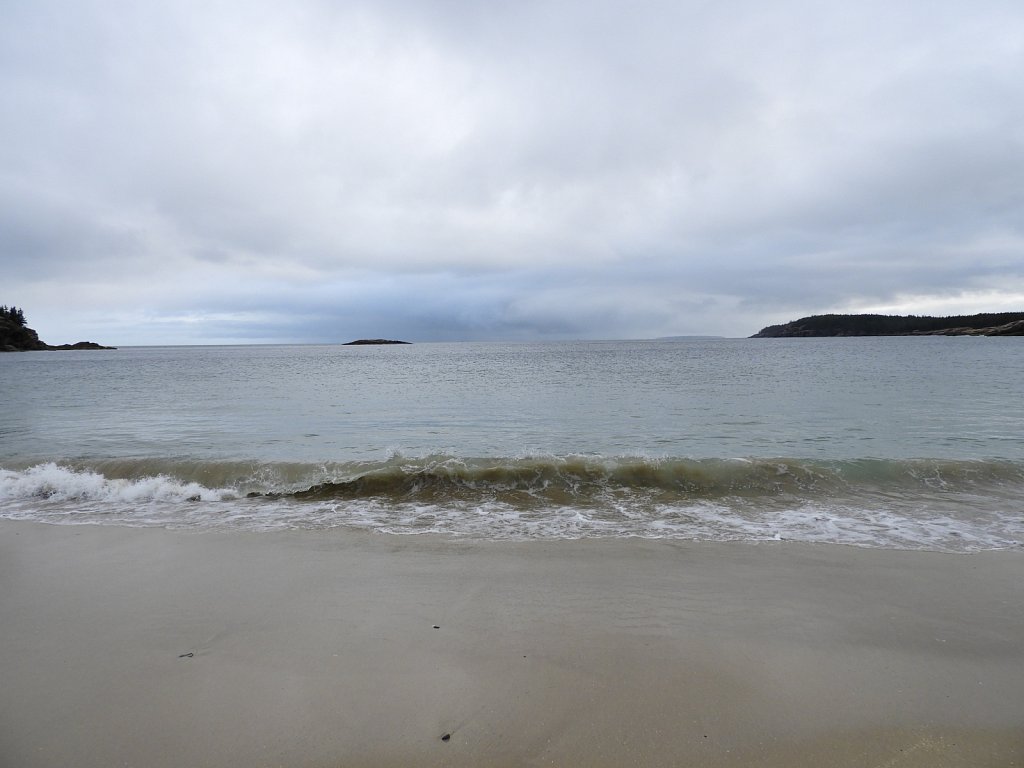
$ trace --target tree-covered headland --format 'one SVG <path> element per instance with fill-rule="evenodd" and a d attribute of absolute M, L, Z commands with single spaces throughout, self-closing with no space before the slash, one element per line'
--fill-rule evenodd
<path fill-rule="evenodd" d="M 55 346 L 50 345 L 40 340 L 37 332 L 27 326 L 24 311 L 19 307 L 3 305 L 0 308 L 0 352 L 36 351 L 86 349 L 114 349 L 91 342 L 84 341 L 73 344 L 67 344 Z"/>
<path fill-rule="evenodd" d="M 751 338 L 863 336 L 916 335 L 1024 335 L 1024 312 L 1018 313 L 987 313 L 942 317 L 920 316 L 895 316 L 875 314 L 827 314 L 806 317 L 784 324 L 765 327 Z"/>

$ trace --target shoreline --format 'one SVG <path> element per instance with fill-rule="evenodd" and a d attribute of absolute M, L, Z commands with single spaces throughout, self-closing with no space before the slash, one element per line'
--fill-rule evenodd
<path fill-rule="evenodd" d="M 341 529 L 266 533 L 202 532 L 0 521 L 0 680 L 0 764 L 24 766 L 345 766 L 688 765 L 717 766 L 1024 766 L 1024 552 L 1010 551 L 953 554 L 820 544 L 697 542 L 626 539 L 508 542 L 374 534 Z"/>

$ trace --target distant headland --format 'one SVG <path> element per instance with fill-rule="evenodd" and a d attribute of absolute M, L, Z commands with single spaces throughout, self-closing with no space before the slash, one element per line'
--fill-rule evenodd
<path fill-rule="evenodd" d="M 346 346 L 351 345 L 400 345 L 411 344 L 411 342 L 385 339 L 360 339 L 345 343 Z"/>
<path fill-rule="evenodd" d="M 894 316 L 874 314 L 830 314 L 805 317 L 785 324 L 766 327 L 750 338 L 881 336 L 1024 336 L 1024 313 L 984 313 L 983 314 L 941 317 L 919 316 Z"/>
<path fill-rule="evenodd" d="M 37 332 L 27 326 L 23 310 L 17 307 L 0 306 L 0 352 L 70 350 L 94 350 L 117 349 L 113 347 L 103 346 L 94 342 L 82 341 L 74 344 L 50 345 L 40 340 Z"/>
<path fill-rule="evenodd" d="M 656 337 L 653 341 L 666 342 L 684 341 L 705 340 L 716 340 L 726 338 L 722 336 L 706 335 L 678 335 L 674 336 Z"/>

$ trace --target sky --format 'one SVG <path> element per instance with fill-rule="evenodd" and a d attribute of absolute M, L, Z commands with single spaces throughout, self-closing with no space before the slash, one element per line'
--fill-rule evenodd
<path fill-rule="evenodd" d="M 678 335 L 748 336 L 766 325 L 822 312 L 945 314 L 1024 310 L 1024 5 L 1019 0 L 747 1 L 465 0 L 184 0 L 150 3 L 122 0 L 0 0 L 0 303 L 20 306 L 43 340 L 56 344 L 86 339 L 108 344 L 331 343 L 372 336 L 421 341 L 651 338 Z"/>

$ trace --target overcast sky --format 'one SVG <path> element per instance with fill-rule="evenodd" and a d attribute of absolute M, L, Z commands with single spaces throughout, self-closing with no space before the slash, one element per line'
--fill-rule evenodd
<path fill-rule="evenodd" d="M 113 0 L 0 0 L 0 303 L 20 305 L 43 339 L 53 344 L 87 339 L 114 344 L 344 341 L 372 335 L 414 340 L 636 338 L 691 334 L 747 336 L 764 325 L 829 310 L 943 314 L 1024 308 L 1024 5 L 1018 0 L 794 1 L 362 0 L 179 0 L 162 3 Z"/>

